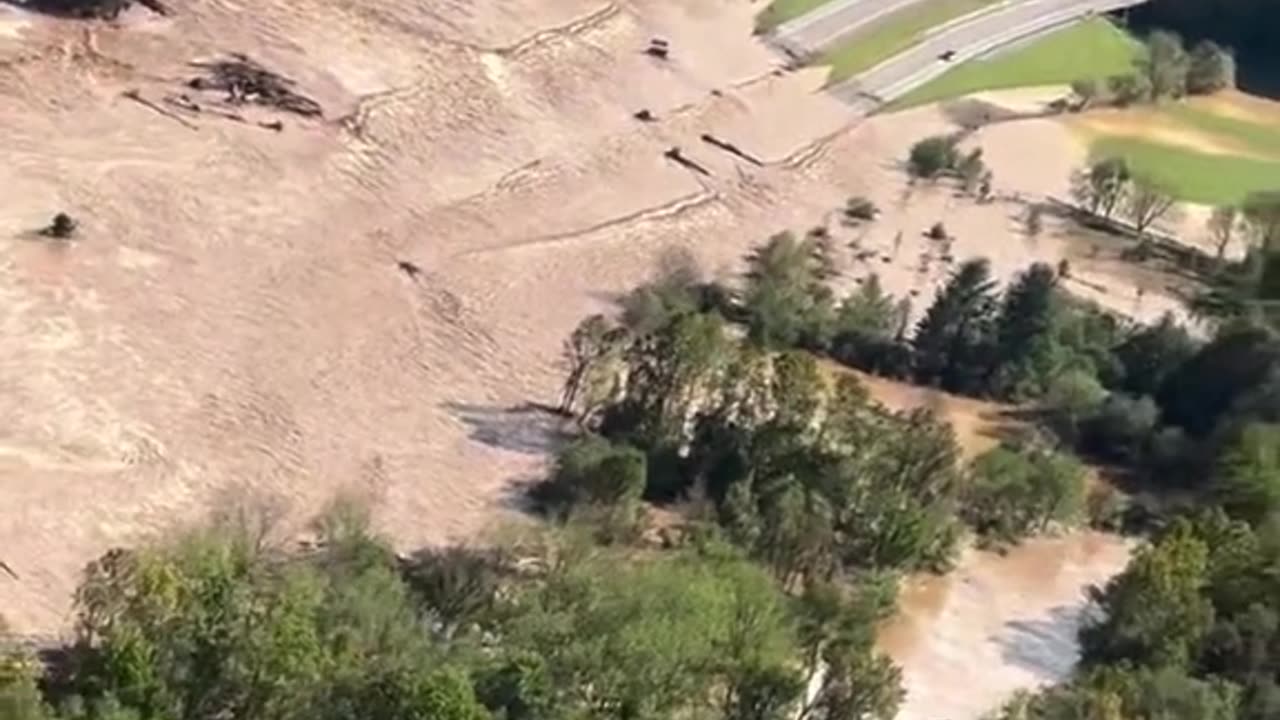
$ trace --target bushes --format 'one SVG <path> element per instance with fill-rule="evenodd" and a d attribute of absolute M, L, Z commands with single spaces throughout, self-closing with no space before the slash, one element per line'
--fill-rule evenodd
<path fill-rule="evenodd" d="M 1085 506 L 1085 475 L 1083 466 L 1076 459 L 1044 448 L 1015 446 L 1004 444 L 979 456 L 970 467 L 968 487 L 965 494 L 965 519 L 980 535 L 989 540 L 1003 543 L 1014 542 L 1030 534 L 1045 531 L 1052 523 L 1073 524 L 1081 519 Z"/>
<path fill-rule="evenodd" d="M 915 143 L 910 150 L 907 166 L 909 174 L 916 178 L 933 179 L 955 168 L 960 159 L 955 138 L 948 136 L 932 136 Z"/>
<path fill-rule="evenodd" d="M 643 494 L 646 481 L 646 456 L 634 447 L 614 445 L 600 436 L 589 435 L 572 443 L 559 454 L 553 476 L 533 489 L 532 496 L 543 508 L 562 513 L 575 506 L 633 506 Z"/>

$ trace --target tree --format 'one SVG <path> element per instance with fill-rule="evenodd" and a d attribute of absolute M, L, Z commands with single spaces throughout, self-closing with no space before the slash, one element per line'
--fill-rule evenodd
<path fill-rule="evenodd" d="M 1175 98 L 1182 97 L 1186 92 L 1190 62 L 1181 39 L 1177 34 L 1165 31 L 1154 31 L 1146 41 L 1146 51 L 1134 62 L 1139 71 L 1146 79 L 1154 99 Z"/>
<path fill-rule="evenodd" d="M 901 321 L 898 315 L 897 304 L 893 296 L 884 291 L 878 275 L 873 272 L 863 281 L 855 292 L 846 297 L 837 310 L 835 321 L 835 331 L 837 335 L 852 334 L 862 337 L 878 339 L 888 339 L 892 337 Z"/>
<path fill-rule="evenodd" d="M 755 341 L 767 347 L 786 347 L 802 344 L 820 346 L 826 342 L 834 303 L 831 292 L 825 282 L 831 272 L 816 238 L 811 236 L 798 241 L 788 232 L 773 237 L 762 247 L 756 249 L 748 258 L 747 284 L 743 303 L 751 336 Z"/>
<path fill-rule="evenodd" d="M 1148 443 L 1159 422 L 1159 407 L 1148 397 L 1137 398 L 1120 393 L 1112 393 L 1093 416 L 1087 419 L 1082 430 L 1083 444 L 1089 451 L 1110 459 L 1132 463 L 1142 459 Z"/>
<path fill-rule="evenodd" d="M 1125 213 L 1141 237 L 1152 224 L 1171 213 L 1176 207 L 1176 201 L 1173 195 L 1154 180 L 1144 175 L 1134 175 L 1123 198 L 1123 209 Z"/>
<path fill-rule="evenodd" d="M 1236 66 L 1235 59 L 1231 51 L 1220 46 L 1210 40 L 1201 40 L 1193 49 L 1190 56 L 1186 80 L 1187 94 L 1207 94 L 1236 87 Z"/>
<path fill-rule="evenodd" d="M 1121 158 L 1108 158 L 1095 162 L 1083 171 L 1076 172 L 1071 179 L 1071 192 L 1076 201 L 1091 213 L 1109 219 L 1120 206 L 1131 178 L 1131 174 L 1126 162 Z"/>
<path fill-rule="evenodd" d="M 996 356 L 999 360 L 998 375 L 1002 375 L 1001 392 L 1010 393 L 1028 375 L 1031 356 L 1050 339 L 1058 306 L 1058 277 L 1053 268 L 1045 263 L 1036 263 L 1018 276 L 1006 291 L 996 325 Z"/>
<path fill-rule="evenodd" d="M 1184 328 L 1169 314 L 1165 314 L 1156 324 L 1138 328 L 1113 349 L 1113 354 L 1123 370 L 1119 383 L 1120 389 L 1134 396 L 1154 396 L 1166 379 L 1180 368 L 1197 351 L 1197 345 Z"/>
<path fill-rule="evenodd" d="M 1180 519 L 1161 539 L 1138 550 L 1125 571 L 1108 582 L 1104 589 L 1093 591 L 1093 598 L 1102 613 L 1087 620 L 1080 630 L 1083 660 L 1090 664 L 1128 662 L 1149 667 L 1186 667 L 1193 658 L 1212 621 L 1212 606 L 1201 593 L 1207 578 L 1208 547 L 1194 533 L 1190 525 Z"/>
<path fill-rule="evenodd" d="M 1163 383 L 1157 397 L 1166 420 L 1182 427 L 1194 436 L 1206 435 L 1218 425 L 1219 421 L 1247 396 L 1262 387 L 1280 364 L 1280 342 L 1271 331 L 1260 327 L 1245 326 L 1227 328 L 1171 373 Z"/>
<path fill-rule="evenodd" d="M 1085 420 L 1094 416 L 1106 397 L 1106 392 L 1093 373 L 1077 368 L 1055 375 L 1049 379 L 1042 405 L 1047 409 L 1052 429 L 1067 443 L 1073 444 L 1079 439 L 1081 425 Z"/>
<path fill-rule="evenodd" d="M 593 315 L 582 321 L 564 344 L 563 357 L 568 369 L 561 396 L 560 409 L 562 413 L 574 413 L 581 421 L 591 416 L 612 389 L 612 367 L 620 358 L 620 354 L 626 335 L 622 329 L 614 326 L 602 315 Z"/>
<path fill-rule="evenodd" d="M 532 497 L 549 511 L 565 513 L 577 506 L 593 506 L 605 508 L 634 506 L 644 492 L 646 484 L 646 456 L 634 447 L 618 445 L 598 436 L 588 435 L 570 444 L 558 455 L 554 472 L 550 478 L 535 489 Z"/>
<path fill-rule="evenodd" d="M 1076 107 L 1077 111 L 1083 111 L 1088 109 L 1095 103 L 1102 93 L 1102 89 L 1097 79 L 1091 78 L 1082 78 L 1076 80 L 1071 83 L 1071 90 L 1078 100 Z"/>
<path fill-rule="evenodd" d="M 965 191 L 969 193 L 976 193 L 984 177 L 988 172 L 983 156 L 982 148 L 974 148 L 955 163 L 955 172 L 959 175 Z"/>
<path fill-rule="evenodd" d="M 984 259 L 966 261 L 957 269 L 918 324 L 912 342 L 916 356 L 917 381 L 929 384 L 940 383 L 945 389 L 961 392 L 976 392 L 986 377 L 986 356 L 996 309 L 989 263 Z"/>
<path fill-rule="evenodd" d="M 799 690 L 799 683 L 778 682 L 788 658 L 795 657 L 794 633 L 780 591 L 767 575 L 726 549 L 713 547 L 704 553 L 672 553 L 650 559 L 629 558 L 621 553 L 588 548 L 576 554 L 572 562 L 557 565 L 541 582 L 522 586 L 511 600 L 509 619 L 499 628 L 507 649 L 521 657 L 542 657 L 555 705 L 564 709 L 553 717 L 636 718 L 685 717 L 706 704 L 714 691 L 724 692 L 722 705 L 741 710 L 751 692 L 748 682 L 765 674 L 772 682 L 770 705 L 788 707 L 797 697 L 778 697 L 778 692 Z"/>
<path fill-rule="evenodd" d="M 1242 215 L 1256 239 L 1256 243 L 1267 252 L 1274 250 L 1280 241 L 1280 191 L 1260 191 L 1248 194 L 1242 206 Z"/>
<path fill-rule="evenodd" d="M 1043 449 L 1002 445 L 979 456 L 971 465 L 970 481 L 964 506 L 966 519 L 980 535 L 998 542 L 1014 542 L 1029 534 L 1045 530 L 1051 522 L 1074 523 L 1081 517 L 1084 504 L 1084 469 L 1077 460 Z"/>
<path fill-rule="evenodd" d="M 1213 481 L 1214 494 L 1231 516 L 1257 524 L 1280 508 L 1280 425 L 1253 423 L 1246 426 L 1218 458 Z"/>
<path fill-rule="evenodd" d="M 915 143 L 910 150 L 907 166 L 911 176 L 924 179 L 935 179 L 940 175 L 955 168 L 959 159 L 955 138 L 948 136 L 931 136 Z"/>
<path fill-rule="evenodd" d="M 1235 206 L 1228 205 L 1215 207 L 1207 221 L 1207 227 L 1216 247 L 1216 257 L 1220 264 L 1224 258 L 1225 250 L 1233 238 L 1241 219 L 1239 209 Z"/>
<path fill-rule="evenodd" d="M 1107 78 L 1107 90 L 1116 105 L 1123 107 L 1148 101 L 1152 96 L 1152 88 L 1148 78 L 1145 74 L 1135 73 L 1125 73 L 1111 76 Z"/>

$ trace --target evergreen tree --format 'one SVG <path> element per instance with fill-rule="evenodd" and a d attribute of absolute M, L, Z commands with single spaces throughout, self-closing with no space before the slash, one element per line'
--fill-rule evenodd
<path fill-rule="evenodd" d="M 928 384 L 939 384 L 950 391 L 974 393 L 981 390 L 987 371 L 992 325 L 996 315 L 995 284 L 991 278 L 989 262 L 983 258 L 965 262 L 958 268 L 919 323 L 912 343 L 916 354 L 917 381 Z"/>

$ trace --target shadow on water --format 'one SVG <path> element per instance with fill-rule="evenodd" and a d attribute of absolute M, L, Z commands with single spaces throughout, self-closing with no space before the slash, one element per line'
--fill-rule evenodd
<path fill-rule="evenodd" d="M 1044 681 L 1058 681 L 1070 673 L 1077 659 L 1076 637 L 1083 611 L 1079 606 L 1062 605 L 1051 608 L 1043 617 L 1008 621 L 991 640 L 998 645 L 1004 662 L 1027 671 Z"/>

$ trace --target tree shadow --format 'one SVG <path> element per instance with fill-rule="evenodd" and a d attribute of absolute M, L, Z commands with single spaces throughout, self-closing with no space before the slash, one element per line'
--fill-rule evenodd
<path fill-rule="evenodd" d="M 157 0 L 0 0 L 0 5 L 5 5 L 22 10 L 47 16 L 66 19 L 82 19 L 115 20 L 135 4 L 141 5 L 152 12 L 162 15 L 168 14 L 168 9 Z"/>
<path fill-rule="evenodd" d="M 1002 659 L 1009 664 L 1032 673 L 1039 679 L 1046 681 L 1056 681 L 1068 676 L 1078 659 L 1077 632 L 1084 609 L 1079 606 L 1062 605 L 1051 608 L 1044 616 L 1033 619 L 1007 621 L 1000 631 L 989 639 L 1000 647 Z"/>
<path fill-rule="evenodd" d="M 570 435 L 568 419 L 553 407 L 537 403 L 527 403 L 509 407 L 489 406 L 460 403 L 446 403 L 445 407 L 456 418 L 468 427 L 470 439 L 489 446 L 530 455 L 544 455 L 554 452 Z"/>

